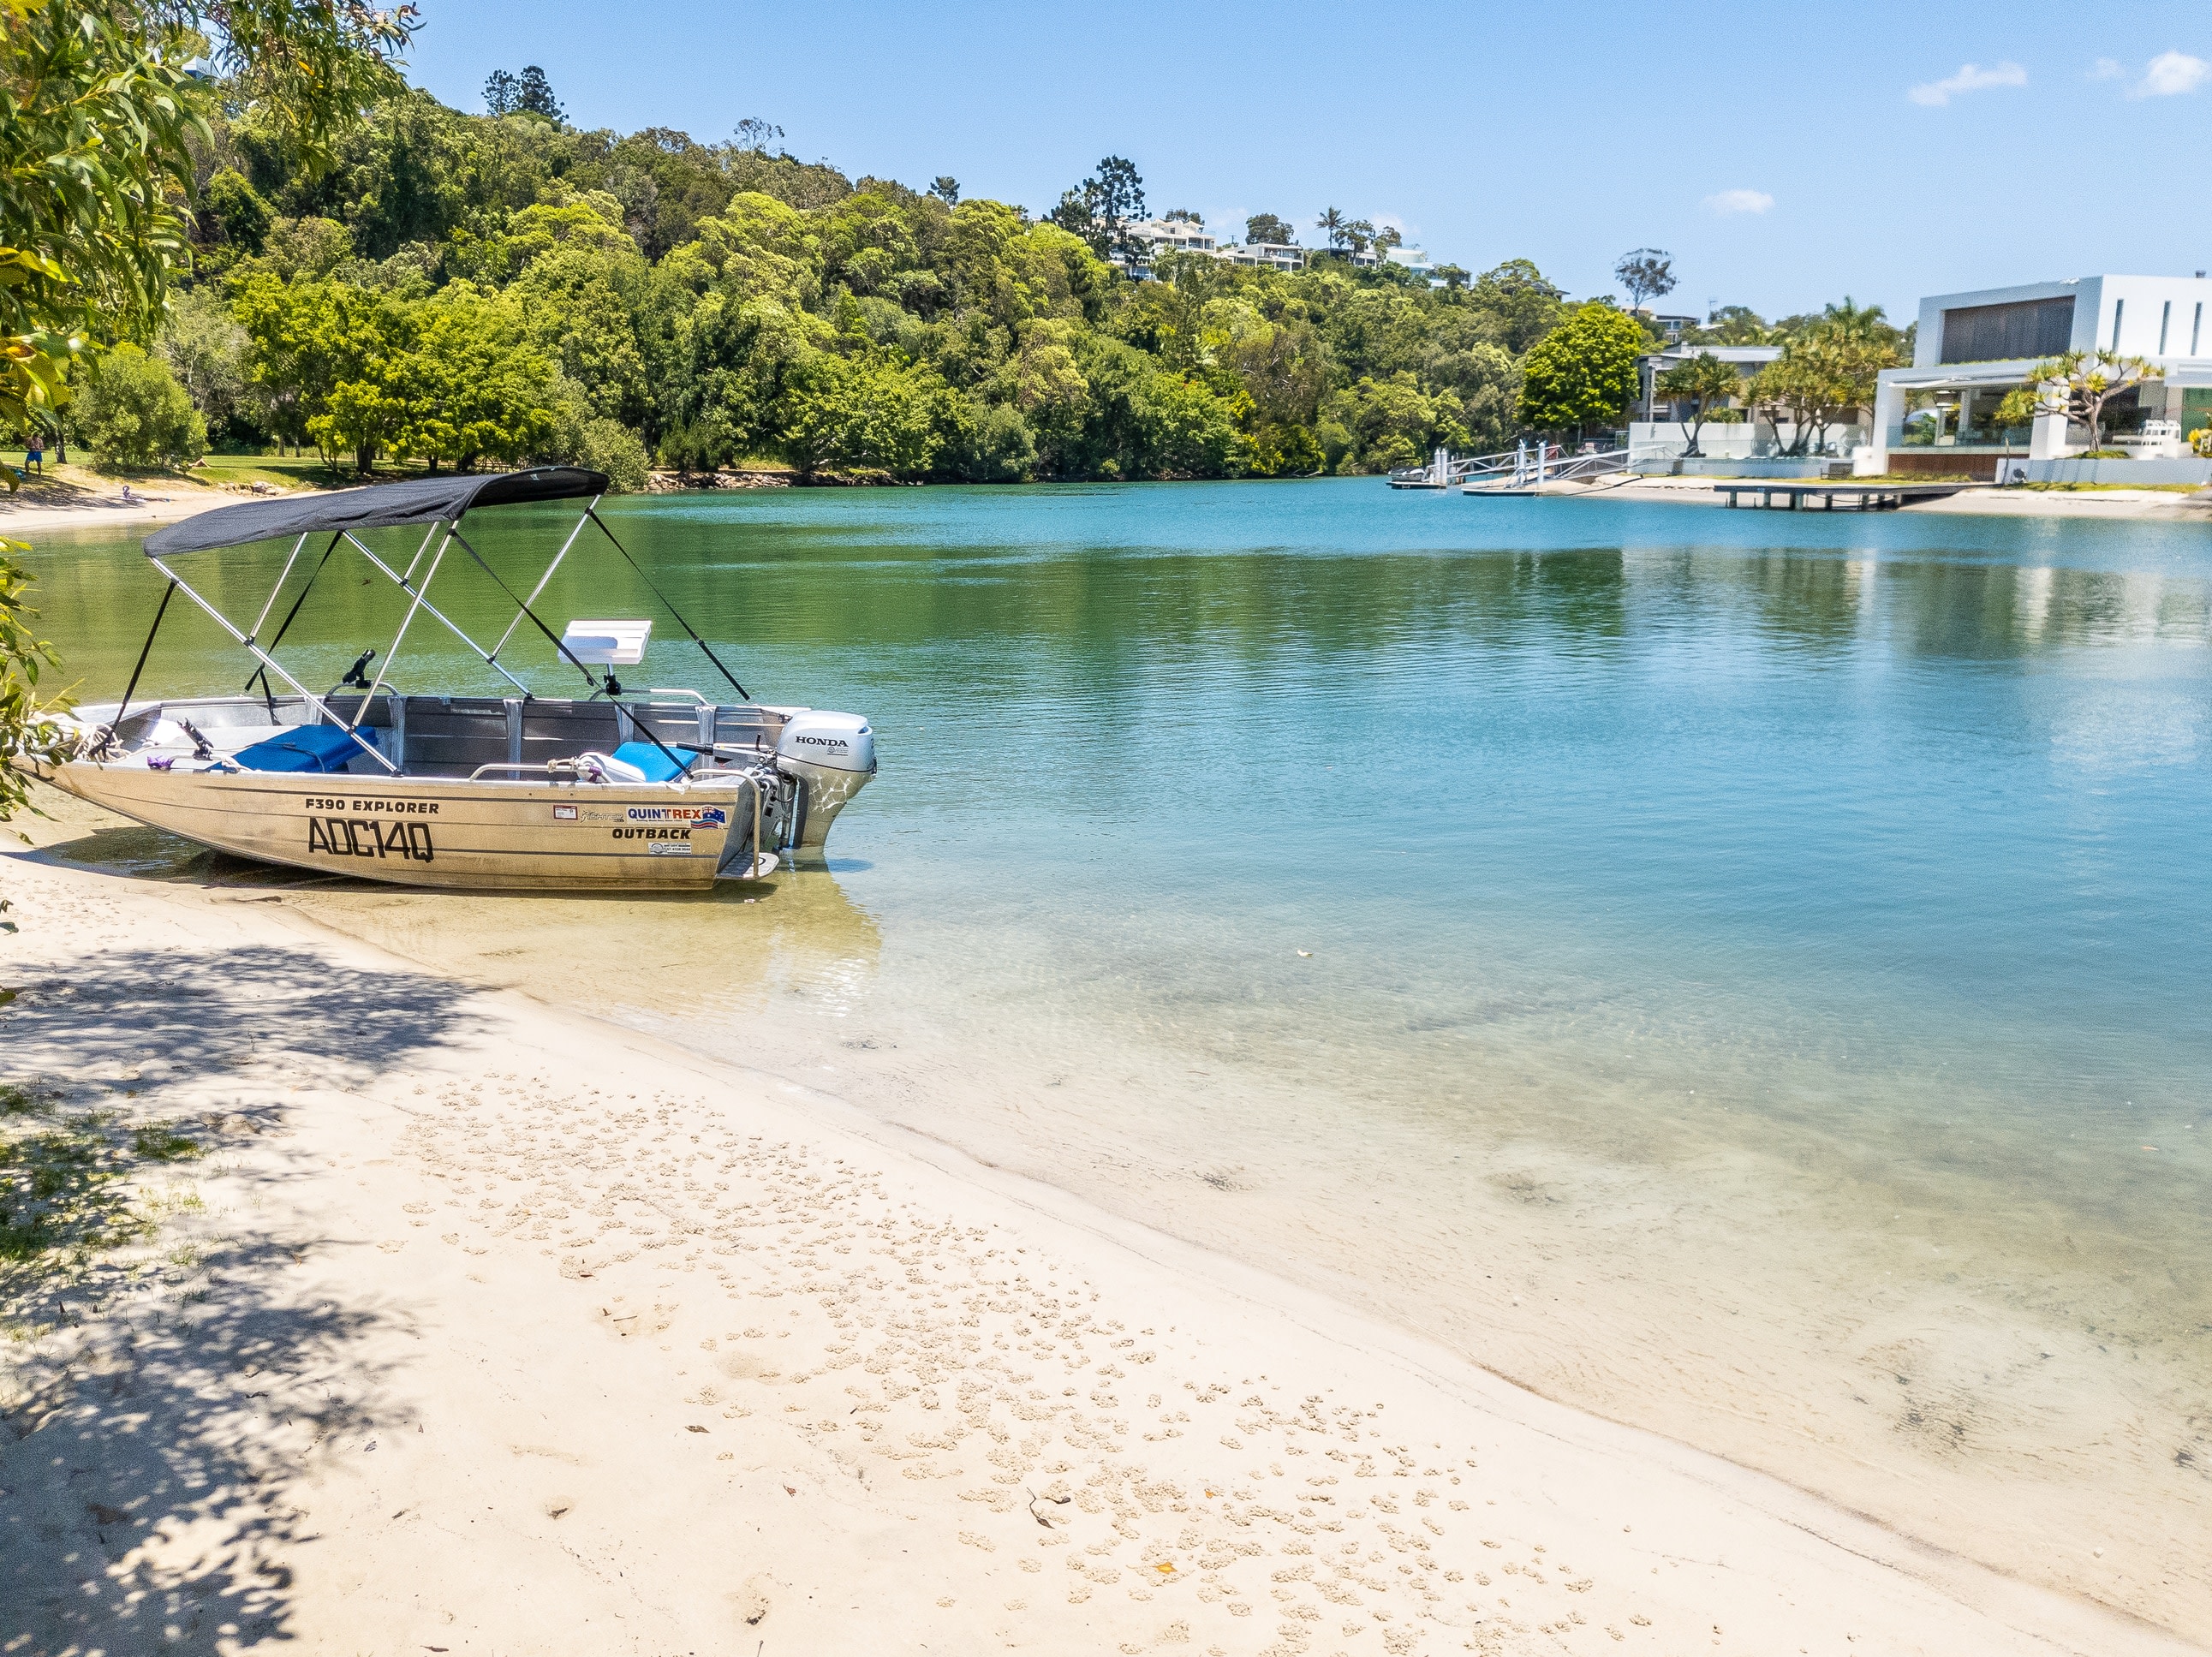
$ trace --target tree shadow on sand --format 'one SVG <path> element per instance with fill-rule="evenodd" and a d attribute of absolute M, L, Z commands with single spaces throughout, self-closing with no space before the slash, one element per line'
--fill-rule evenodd
<path fill-rule="evenodd" d="M 0 1653 L 213 1652 L 295 1637 L 289 1592 L 294 1551 L 312 1542 L 285 1492 L 300 1472 L 359 1452 L 381 1423 L 390 1375 L 365 1354 L 363 1336 L 408 1320 L 400 1306 L 334 1302 L 297 1285 L 301 1247 L 234 1215 L 208 1216 L 185 1171 L 203 1156 L 235 1162 L 229 1175 L 265 1187 L 301 1174 L 280 1104 L 222 1101 L 227 1080 L 253 1083 L 253 1098 L 288 1074 L 325 1089 L 349 1087 L 472 1032 L 455 986 L 424 974 L 337 972 L 310 951 L 260 945 L 219 955 L 97 953 L 21 983 L 0 1008 L 0 1313 L 11 1338 L 0 1350 Z"/>

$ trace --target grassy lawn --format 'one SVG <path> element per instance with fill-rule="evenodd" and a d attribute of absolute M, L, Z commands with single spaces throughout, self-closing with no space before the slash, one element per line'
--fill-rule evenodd
<path fill-rule="evenodd" d="M 188 469 L 105 467 L 91 464 L 88 452 L 64 467 L 56 464 L 50 449 L 45 463 L 44 479 L 82 489 L 98 489 L 127 482 L 139 488 L 172 483 L 210 489 L 233 488 L 245 489 L 258 481 L 284 490 L 343 488 L 369 481 L 386 482 L 422 476 L 427 469 L 422 463 L 380 462 L 373 480 L 361 478 L 349 464 L 332 470 L 317 455 L 247 455 L 209 453 L 203 464 Z M 27 465 L 24 449 L 0 449 L 0 462 L 20 471 Z M 41 485 L 42 478 L 35 474 L 24 481 L 34 490 Z"/>

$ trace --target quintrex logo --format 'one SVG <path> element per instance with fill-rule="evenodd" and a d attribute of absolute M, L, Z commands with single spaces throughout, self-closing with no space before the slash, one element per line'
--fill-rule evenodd
<path fill-rule="evenodd" d="M 331 817 L 309 817 L 307 850 L 340 856 L 380 859 L 396 857 L 428 863 L 434 861 L 434 854 L 428 824 L 418 822 L 379 822 L 374 819 Z"/>
<path fill-rule="evenodd" d="M 626 820 L 634 822 L 681 822 L 702 826 L 726 824 L 727 820 L 725 810 L 715 807 L 653 807 L 631 806 L 625 812 Z"/>

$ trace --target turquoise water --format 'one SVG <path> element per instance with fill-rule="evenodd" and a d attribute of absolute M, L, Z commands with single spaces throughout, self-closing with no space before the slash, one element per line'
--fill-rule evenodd
<path fill-rule="evenodd" d="M 1850 1288 L 1893 1277 L 1922 1321 L 1987 1314 L 2043 1344 L 2099 1326 L 2165 1377 L 2127 1394 L 2148 1436 L 2128 1477 L 2139 1496 L 2200 1503 L 2197 1484 L 2160 1485 L 2201 1410 L 2212 1320 L 2210 1140 L 2212 531 L 2193 524 L 1739 513 L 1605 501 L 1473 501 L 1329 483 L 759 493 L 621 501 L 609 518 L 760 698 L 866 712 L 878 730 L 883 773 L 837 825 L 828 871 L 799 871 L 752 908 L 487 904 L 465 928 L 507 927 L 526 967 L 552 929 L 614 930 L 645 957 L 616 996 L 629 1017 L 708 1045 L 750 1036 L 782 1072 L 1170 1227 L 1359 1292 L 1531 1381 L 1771 1465 L 1784 1453 L 1723 1423 L 1722 1385 L 1591 1379 L 1554 1349 L 1608 1336 L 1521 1326 L 1482 1267 L 1520 1247 L 1607 1274 L 1631 1345 L 1656 1350 L 1684 1283 L 1768 1320 L 1777 1390 L 1881 1367 Z M 46 625 L 94 695 L 119 689 L 159 587 L 129 546 L 58 538 L 39 556 Z M 286 653 L 325 683 L 390 630 L 391 595 L 348 578 L 301 616 Z M 467 955 L 452 901 L 372 895 L 329 911 L 428 954 Z M 245 675 L 191 617 L 148 670 L 155 690 L 234 689 Z M 549 616 L 651 613 L 628 572 L 600 563 L 556 580 Z M 496 687 L 422 622 L 409 689 Z M 665 624 L 641 682 L 714 688 L 712 669 Z M 229 554 L 209 561 L 225 602 L 248 614 L 274 562 Z M 466 568 L 452 575 L 456 619 L 495 631 L 496 593 Z M 2040 1407 L 1990 1395 L 1978 1420 L 2000 1439 Z M 1888 1418 L 1848 1447 L 1920 1466 Z M 529 538 L 512 526 L 478 543 L 520 566 Z"/>

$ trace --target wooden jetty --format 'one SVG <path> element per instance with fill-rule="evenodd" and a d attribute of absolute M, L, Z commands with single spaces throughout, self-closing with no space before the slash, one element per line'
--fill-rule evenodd
<path fill-rule="evenodd" d="M 1911 484 L 1892 482 L 1855 483 L 1814 483 L 1751 480 L 1715 483 L 1714 491 L 1725 495 L 1728 507 L 1737 507 L 1740 495 L 1757 496 L 1754 505 L 1764 509 L 1799 510 L 1812 503 L 1822 510 L 1889 510 L 1917 501 L 1946 498 L 1977 485 L 1956 483 Z"/>

